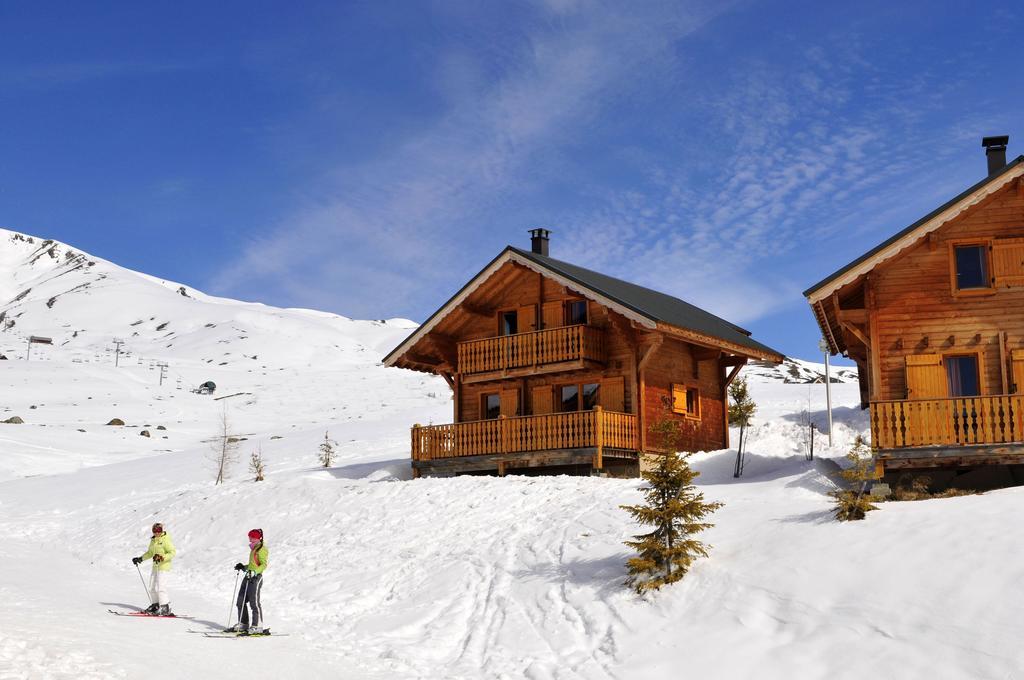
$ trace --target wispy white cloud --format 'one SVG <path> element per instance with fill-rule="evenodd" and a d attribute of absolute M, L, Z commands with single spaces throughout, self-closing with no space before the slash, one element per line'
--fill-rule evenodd
<path fill-rule="evenodd" d="M 937 109 L 957 83 L 935 76 L 882 74 L 856 39 L 849 39 L 842 49 L 830 53 L 813 46 L 804 51 L 801 68 L 794 69 L 747 61 L 737 64 L 726 95 L 701 102 L 718 134 L 713 155 L 694 162 L 719 164 L 704 182 L 695 182 L 682 169 L 661 165 L 643 186 L 616 193 L 597 210 L 571 218 L 567 233 L 576 261 L 675 294 L 739 323 L 747 323 L 802 303 L 801 291 L 821 276 L 821 266 L 810 258 L 831 258 L 830 240 L 849 248 L 840 265 L 905 225 L 908 195 L 930 210 L 964 187 L 945 170 L 956 153 L 948 126 L 925 128 L 917 122 Z M 908 91 L 936 95 L 916 97 L 908 104 Z"/>
<path fill-rule="evenodd" d="M 503 56 L 500 77 L 482 78 L 469 52 L 455 51 L 438 61 L 436 85 L 444 91 L 447 113 L 423 130 L 394 144 L 389 152 L 373 162 L 353 166 L 341 162 L 320 189 L 312 190 L 302 206 L 246 243 L 240 256 L 212 281 L 217 291 L 239 296 L 277 286 L 276 302 L 338 309 L 354 315 L 380 314 L 397 307 L 423 310 L 438 299 L 438 290 L 462 283 L 452 276 L 451 245 L 487 241 L 488 216 L 537 182 L 535 156 L 576 142 L 586 133 L 594 115 L 618 96 L 625 82 L 651 62 L 673 59 L 673 43 L 700 28 L 718 11 L 674 2 L 633 4 L 554 0 L 539 5 L 518 46 Z"/>

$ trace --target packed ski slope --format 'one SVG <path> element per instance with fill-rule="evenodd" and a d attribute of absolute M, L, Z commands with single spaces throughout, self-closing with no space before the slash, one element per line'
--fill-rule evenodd
<path fill-rule="evenodd" d="M 829 463 L 804 459 L 803 411 L 824 427 L 824 385 L 784 383 L 770 371 L 751 371 L 752 391 L 760 406 L 744 477 L 732 479 L 733 450 L 695 456 L 706 497 L 726 502 L 706 536 L 714 551 L 681 583 L 642 599 L 623 588 L 624 539 L 636 530 L 617 506 L 638 500 L 639 481 L 568 477 L 409 479 L 408 425 L 449 420 L 450 402 L 444 382 L 377 365 L 382 354 L 409 331 L 409 322 L 360 322 L 315 312 L 276 309 L 212 298 L 96 261 L 107 277 L 45 305 L 55 291 L 50 274 L 27 268 L 23 247 L 0 236 L 6 275 L 0 289 L 17 296 L 36 277 L 20 305 L 0 304 L 18 323 L 0 334 L 0 347 L 11 359 L 0 362 L 0 420 L 17 414 L 25 424 L 0 424 L 0 678 L 485 678 L 575 679 L 718 678 L 1010 678 L 1024 665 L 1017 604 L 1024 596 L 1014 531 L 1023 489 L 946 500 L 886 505 L 863 523 L 837 524 L 829 519 Z M 228 623 L 235 574 L 230 567 L 246 555 L 246 531 L 263 527 L 271 553 L 263 596 L 267 624 L 290 637 L 214 641 L 186 631 L 213 629 Z M 107 608 L 145 605 L 145 593 L 130 559 L 144 551 L 152 522 L 162 521 L 178 547 L 171 587 L 171 606 L 196 620 L 139 620 L 108 615 Z M 839 457 L 867 424 L 854 383 L 834 384 L 836 447 L 816 443 L 818 457 Z M 209 442 L 226 407 L 241 453 L 226 485 L 214 486 Z M 327 429 L 339 445 L 339 459 L 327 470 L 316 465 L 316 447 Z M 245 458 L 259 445 L 268 464 L 267 480 L 256 484 L 245 471 Z M 52 335 L 56 345 L 35 347 L 31 362 L 21 355 L 27 334 Z M 131 355 L 115 369 L 108 341 L 123 335 Z M 213 397 L 187 391 L 208 378 L 219 384 Z M 173 377 L 161 386 L 149 361 L 168 364 Z M 77 270 L 60 275 L 71 286 L 82 284 Z M 182 335 L 166 342 L 158 335 L 176 326 Z M 115 416 L 127 422 L 123 427 L 103 425 Z"/>

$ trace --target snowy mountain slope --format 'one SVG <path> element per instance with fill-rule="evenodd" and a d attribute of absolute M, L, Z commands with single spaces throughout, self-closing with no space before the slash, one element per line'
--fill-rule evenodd
<path fill-rule="evenodd" d="M 0 478 L 68 471 L 87 465 L 190 448 L 212 437 L 225 406 L 235 434 L 253 440 L 286 435 L 298 428 L 395 416 L 411 424 L 418 419 L 441 419 L 450 407 L 450 394 L 442 379 L 380 367 L 380 357 L 416 327 L 406 320 L 359 321 L 311 310 L 283 309 L 213 297 L 183 286 L 133 272 L 60 243 L 0 230 L 0 296 L 0 347 L 9 358 L 0 367 L 6 389 L 0 397 L 0 421 L 17 415 L 26 424 L 0 427 L 0 445 L 8 444 L 7 455 L 0 457 Z M 32 345 L 30 361 L 24 361 L 29 334 L 53 338 L 54 346 Z M 213 397 L 194 394 L 190 390 L 209 379 L 219 386 Z M 112 340 L 124 339 L 117 369 Z M 106 426 L 114 417 L 125 421 L 127 428 Z M 161 386 L 159 364 L 166 364 L 166 377 Z M 150 438 L 138 436 L 143 429 L 150 431 Z"/>
<path fill-rule="evenodd" d="M 825 367 L 823 363 L 818 363 L 787 357 L 782 363 L 775 365 L 762 362 L 753 362 L 743 371 L 748 380 L 755 376 L 760 379 L 795 384 L 825 383 Z M 829 376 L 832 383 L 857 383 L 857 367 L 843 366 L 830 366 Z"/>
<path fill-rule="evenodd" d="M 19 356 L 0 363 L 3 415 L 21 415 L 24 425 L 0 425 L 0 602 L 0 678 L 131 678 L 152 676 L 158 659 L 160 678 L 529 678 L 533 680 L 705 678 L 1007 678 L 1024 666 L 1015 607 L 992 606 L 1024 597 L 1013 539 L 1021 488 L 941 501 L 886 505 L 863 523 L 839 525 L 829 519 L 829 478 L 805 454 L 803 410 L 824 429 L 823 385 L 787 383 L 748 367 L 758 411 L 749 439 L 750 459 L 742 479 L 731 477 L 734 451 L 707 452 L 693 458 L 705 496 L 725 503 L 705 538 L 714 548 L 681 583 L 645 599 L 624 590 L 625 538 L 638 531 L 618 505 L 638 500 L 639 481 L 572 477 L 409 479 L 408 425 L 450 418 L 449 394 L 442 381 L 376 365 L 385 349 L 407 332 L 404 324 L 363 322 L 210 298 L 97 262 L 119 285 L 75 290 L 76 305 L 46 305 L 55 285 L 40 268 L 26 272 L 21 250 L 17 274 L 4 280 L 15 296 L 34 282 L 15 310 L 13 334 L 51 334 L 62 340 L 27 363 Z M 292 636 L 248 641 L 211 640 L 184 631 L 227 624 L 234 583 L 233 564 L 246 555 L 245 532 L 256 525 L 265 529 L 271 556 L 263 596 L 268 625 Z M 144 604 L 146 596 L 130 558 L 144 551 L 151 522 L 162 520 L 178 546 L 171 587 L 171 605 L 196 621 L 134 620 L 110 616 L 107 607 Z M 226 401 L 244 457 L 261 445 L 269 469 L 266 482 L 251 482 L 240 459 L 224 485 L 214 486 L 207 442 Z M 837 458 L 868 425 L 855 383 L 832 386 L 836 405 L 835 448 L 817 445 L 816 455 Z M 167 361 L 187 386 L 212 377 L 221 387 L 215 396 L 249 392 L 219 402 L 158 381 L 148 359 Z M 146 318 L 132 349 L 147 358 L 114 367 L 106 344 L 128 319 Z M 339 458 L 330 469 L 316 467 L 316 446 L 327 428 L 339 443 Z M 167 349 L 148 316 L 187 330 Z M 232 353 L 227 365 L 206 361 L 220 344 Z M 306 354 L 280 350 L 300 338 L 312 347 Z M 95 309 L 131 307 L 111 320 Z M 102 425 L 116 415 L 129 424 L 122 428 Z"/>

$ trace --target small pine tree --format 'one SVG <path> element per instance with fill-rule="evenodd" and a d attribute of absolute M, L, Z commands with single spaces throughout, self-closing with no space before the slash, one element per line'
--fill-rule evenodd
<path fill-rule="evenodd" d="M 318 447 L 319 451 L 319 460 L 323 467 L 327 468 L 331 466 L 336 455 L 336 445 L 337 443 L 329 438 L 329 432 L 325 431 L 325 437 Z"/>
<path fill-rule="evenodd" d="M 750 395 L 748 386 L 745 378 L 738 378 L 729 385 L 729 394 L 732 401 L 728 409 L 728 417 L 729 423 L 740 427 L 740 431 L 736 461 L 734 469 L 734 478 L 741 476 L 745 465 L 744 444 L 745 429 L 750 426 L 757 407 Z"/>
<path fill-rule="evenodd" d="M 678 454 L 673 452 L 662 455 L 658 465 L 642 474 L 648 485 L 644 490 L 644 505 L 622 506 L 639 524 L 653 527 L 653 531 L 635 536 L 624 544 L 637 551 L 637 556 L 627 561 L 628 577 L 626 584 L 640 594 L 677 581 L 683 578 L 697 557 L 707 557 L 709 547 L 692 536 L 714 525 L 700 521 L 721 507 L 722 503 L 704 501 L 703 493 L 697 491 L 692 482 L 700 473 L 691 469 L 688 463 L 689 453 Z M 649 429 L 662 437 L 662 441 L 672 450 L 678 446 L 682 428 L 677 419 L 671 417 L 671 403 L 663 404 L 664 415 Z"/>
<path fill-rule="evenodd" d="M 254 474 L 254 482 L 264 481 L 265 477 L 265 465 L 261 447 L 257 446 L 256 450 L 251 453 L 249 468 L 250 473 Z"/>
<path fill-rule="evenodd" d="M 851 488 L 833 492 L 835 500 L 834 515 L 837 520 L 844 521 L 860 520 L 865 519 L 866 513 L 877 508 L 869 502 L 869 497 L 866 492 L 868 482 L 875 478 L 873 458 L 869 449 L 862 435 L 857 435 L 853 446 L 846 457 L 852 463 L 851 467 L 842 471 L 841 475 L 851 484 Z"/>

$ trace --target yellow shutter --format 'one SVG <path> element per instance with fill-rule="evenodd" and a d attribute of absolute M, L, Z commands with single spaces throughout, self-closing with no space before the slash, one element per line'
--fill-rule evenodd
<path fill-rule="evenodd" d="M 519 333 L 524 333 L 536 330 L 536 305 L 521 306 L 517 310 L 517 324 Z"/>
<path fill-rule="evenodd" d="M 519 389 L 507 389 L 500 392 L 500 414 L 507 417 L 514 417 L 520 415 L 519 410 Z"/>
<path fill-rule="evenodd" d="M 907 399 L 918 399 L 946 397 L 948 392 L 946 374 L 941 355 L 936 354 L 906 355 L 906 375 Z"/>
<path fill-rule="evenodd" d="M 687 413 L 687 390 L 685 385 L 671 384 L 672 408 L 673 412 L 683 414 Z"/>
<path fill-rule="evenodd" d="M 554 412 L 553 393 L 551 385 L 535 386 L 532 391 L 532 411 L 533 415 L 549 414 Z"/>
<path fill-rule="evenodd" d="M 556 301 L 554 302 L 544 302 L 542 310 L 544 329 L 562 327 L 564 316 L 562 302 Z"/>
<path fill-rule="evenodd" d="M 1009 287 L 1024 286 L 1024 238 L 1014 238 L 1012 239 L 998 239 L 993 242 L 992 249 L 992 275 L 995 287 Z"/>
<path fill-rule="evenodd" d="M 1015 387 L 1014 392 L 1018 394 L 1024 393 L 1024 349 L 1015 349 L 1011 351 L 1012 374 L 1012 379 Z"/>
<path fill-rule="evenodd" d="M 624 379 L 621 377 L 607 378 L 602 380 L 600 384 L 599 393 L 599 400 L 603 409 L 610 411 L 621 412 L 625 412 L 624 397 Z"/>

